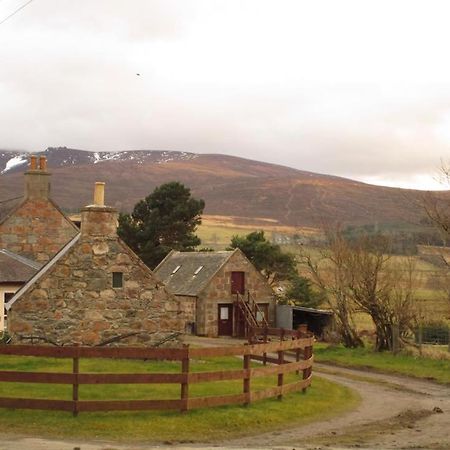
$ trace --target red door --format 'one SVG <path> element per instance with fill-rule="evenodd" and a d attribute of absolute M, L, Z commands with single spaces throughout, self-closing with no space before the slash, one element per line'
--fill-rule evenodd
<path fill-rule="evenodd" d="M 231 336 L 233 332 L 233 304 L 218 304 L 218 336 Z"/>
<path fill-rule="evenodd" d="M 234 294 L 244 294 L 245 292 L 245 272 L 239 272 L 235 271 L 237 272 L 231 272 L 231 293 Z"/>

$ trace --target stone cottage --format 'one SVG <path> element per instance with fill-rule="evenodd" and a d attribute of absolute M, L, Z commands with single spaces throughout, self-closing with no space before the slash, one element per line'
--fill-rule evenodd
<path fill-rule="evenodd" d="M 150 270 L 117 235 L 117 211 L 103 204 L 103 183 L 96 183 L 94 204 L 81 209 L 81 233 L 72 238 L 57 255 L 53 258 L 17 292 L 8 304 L 8 330 L 15 343 L 23 343 L 27 337 L 33 336 L 43 341 L 61 345 L 79 343 L 85 345 L 105 345 L 110 343 L 126 345 L 150 345 L 158 342 L 177 332 L 184 332 L 186 321 L 183 306 L 153 274 Z"/>
<path fill-rule="evenodd" d="M 266 325 L 274 326 L 275 320 L 275 299 L 271 288 L 267 281 L 239 249 L 232 251 L 204 252 L 185 252 L 173 251 L 155 268 L 155 273 L 185 306 L 186 310 L 190 311 L 192 323 L 192 331 L 199 335 L 216 336 L 245 336 L 249 325 L 257 326 Z"/>
<path fill-rule="evenodd" d="M 22 286 L 38 271 L 41 266 L 42 265 L 26 258 L 13 253 L 5 249 L 0 249 L 0 312 L 4 312 L 0 316 L 0 332 L 4 330 L 5 328 L 6 313 L 5 306 L 12 298 L 17 290 Z"/>
<path fill-rule="evenodd" d="M 70 240 L 79 232 L 78 228 L 68 219 L 51 198 L 50 193 L 50 181 L 51 175 L 47 170 L 47 165 L 45 156 L 38 157 L 31 156 L 29 170 L 25 172 L 25 195 L 21 198 L 3 202 L 0 211 L 0 247 L 27 258 L 43 263 L 48 261 Z"/>

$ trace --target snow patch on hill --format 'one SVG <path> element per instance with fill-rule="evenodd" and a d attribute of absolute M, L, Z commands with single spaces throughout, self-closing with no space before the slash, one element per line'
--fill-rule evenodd
<path fill-rule="evenodd" d="M 109 152 L 94 152 L 71 149 L 64 147 L 57 148 L 49 148 L 42 152 L 35 153 L 38 155 L 45 154 L 47 157 L 49 167 L 59 167 L 103 163 L 101 162 L 114 161 L 123 162 L 132 161 L 140 165 L 145 163 L 154 164 L 163 164 L 172 161 L 178 161 L 196 159 L 199 155 L 194 153 L 174 151 L 150 150 L 133 150 Z M 26 164 L 30 153 L 24 153 L 4 151 L 0 153 L 0 174 L 5 174 L 9 172 L 15 172 L 23 169 L 19 166 Z"/>
<path fill-rule="evenodd" d="M 4 168 L 0 173 L 1 174 L 2 174 L 8 171 L 17 166 L 28 163 L 27 162 L 27 160 L 26 155 L 20 155 L 12 157 L 8 160 L 7 161 Z"/>

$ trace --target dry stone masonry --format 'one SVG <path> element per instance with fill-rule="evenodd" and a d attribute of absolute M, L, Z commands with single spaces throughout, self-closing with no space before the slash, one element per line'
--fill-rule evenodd
<path fill-rule="evenodd" d="M 72 239 L 60 253 L 37 274 L 36 278 L 23 287 L 12 300 L 8 316 L 9 330 L 15 343 L 22 343 L 28 336 L 36 336 L 60 345 L 79 343 L 85 345 L 98 345 L 112 342 L 117 345 L 150 345 L 160 341 L 172 333 L 185 331 L 186 315 L 181 303 L 167 291 L 164 285 L 156 279 L 152 272 L 117 236 L 117 212 L 112 208 L 102 205 L 103 201 L 97 198 L 98 205 L 88 206 L 82 210 L 81 234 Z"/>

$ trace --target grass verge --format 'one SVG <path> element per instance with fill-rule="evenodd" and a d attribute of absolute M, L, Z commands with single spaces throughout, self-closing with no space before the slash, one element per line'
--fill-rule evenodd
<path fill-rule="evenodd" d="M 305 394 L 297 393 L 285 396 L 282 401 L 273 399 L 256 402 L 247 407 L 241 406 L 232 406 L 195 410 L 182 414 L 174 411 L 83 413 L 75 418 L 69 413 L 59 412 L 0 409 L 0 431 L 4 433 L 55 438 L 108 439 L 118 441 L 185 442 L 212 442 L 306 423 L 340 414 L 356 406 L 359 401 L 358 395 L 350 389 L 315 376 L 312 387 Z M 102 386 L 81 386 L 80 399 L 157 398 L 178 398 L 180 385 L 108 385 Z M 97 372 L 111 371 L 118 372 L 158 372 L 179 371 L 179 365 L 168 362 L 158 363 L 125 361 L 82 360 L 82 371 Z M 37 398 L 70 398 L 70 386 L 16 383 L 0 383 L 0 396 L 29 396 Z M 69 371 L 70 361 L 35 358 L 0 357 L 1 370 L 18 370 Z M 239 392 L 242 388 L 242 382 L 199 383 L 192 391 L 192 396 L 204 396 Z M 241 367 L 242 362 L 235 358 L 217 358 L 194 362 L 193 371 L 217 370 L 220 364 L 220 370 Z M 275 385 L 276 377 L 265 377 L 252 381 L 252 389 L 256 390 Z"/>
<path fill-rule="evenodd" d="M 335 364 L 344 367 L 350 367 L 363 369 L 367 368 L 388 373 L 404 375 L 419 378 L 436 381 L 442 384 L 450 384 L 450 360 L 440 360 L 401 354 L 395 355 L 388 352 L 375 352 L 368 348 L 347 349 L 342 346 L 332 346 L 324 344 L 316 344 L 314 347 L 315 361 Z"/>

